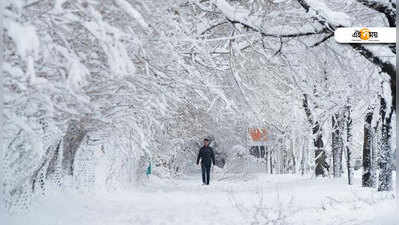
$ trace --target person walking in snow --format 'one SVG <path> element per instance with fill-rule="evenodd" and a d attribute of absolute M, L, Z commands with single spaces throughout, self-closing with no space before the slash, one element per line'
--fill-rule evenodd
<path fill-rule="evenodd" d="M 201 159 L 201 163 L 202 179 L 203 185 L 209 185 L 210 177 L 210 172 L 212 164 L 215 165 L 215 156 L 212 148 L 210 147 L 209 146 L 209 140 L 205 138 L 204 141 L 204 145 L 199 151 L 197 159 L 197 166 L 199 163 Z"/>

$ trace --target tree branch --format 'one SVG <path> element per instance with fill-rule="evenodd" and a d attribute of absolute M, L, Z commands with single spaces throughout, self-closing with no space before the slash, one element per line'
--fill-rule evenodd
<path fill-rule="evenodd" d="M 212 25 L 200 33 L 200 35 L 202 35 L 216 27 L 220 25 L 226 24 L 228 22 L 224 21 L 223 22 L 217 23 L 213 25 Z"/>
<path fill-rule="evenodd" d="M 381 71 L 387 73 L 390 77 L 391 78 L 390 83 L 392 94 L 392 107 L 393 105 L 396 109 L 396 66 L 389 62 L 383 60 L 377 56 L 372 52 L 360 44 L 351 44 L 352 48 L 363 56 L 369 61 L 381 69 Z M 300 5 L 307 11 L 308 13 L 311 8 L 311 7 L 307 2 L 306 0 L 297 0 Z M 332 24 L 331 25 L 329 21 L 317 21 L 321 24 L 325 22 L 328 23 L 325 25 L 329 27 L 333 27 Z"/>
<path fill-rule="evenodd" d="M 284 38 L 291 38 L 307 36 L 329 33 L 331 33 L 332 32 L 328 29 L 323 29 L 318 31 L 310 32 L 295 33 L 289 34 L 279 34 L 267 33 L 255 27 L 249 25 L 241 21 L 233 20 L 228 19 L 230 18 L 225 18 L 229 21 L 234 24 L 240 24 L 249 29 L 255 31 L 259 33 L 264 37 Z"/>
<path fill-rule="evenodd" d="M 351 44 L 352 48 L 358 52 L 363 56 L 369 61 L 380 68 L 382 73 L 383 72 L 389 75 L 391 79 L 390 82 L 390 86 L 392 93 L 392 106 L 396 106 L 396 66 L 390 63 L 386 62 L 382 60 L 372 52 L 366 48 L 362 45 L 356 43 L 352 43 L 354 44 Z"/>
<path fill-rule="evenodd" d="M 357 2 L 358 2 L 365 6 L 381 13 L 384 14 L 388 21 L 390 27 L 396 27 L 396 4 L 391 4 L 391 6 L 387 4 L 380 2 L 368 0 L 357 0 Z"/>
<path fill-rule="evenodd" d="M 326 36 L 321 40 L 312 45 L 311 47 L 316 47 L 329 39 L 334 36 L 334 33 L 330 33 L 330 34 Z"/>

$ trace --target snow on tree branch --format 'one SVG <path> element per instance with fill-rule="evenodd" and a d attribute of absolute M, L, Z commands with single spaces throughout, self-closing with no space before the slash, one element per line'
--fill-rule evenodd
<path fill-rule="evenodd" d="M 355 0 L 358 2 L 366 6 L 383 14 L 384 14 L 388 21 L 390 27 L 396 27 L 396 3 L 392 2 L 381 1 L 377 0 Z"/>
<path fill-rule="evenodd" d="M 115 1 L 122 9 L 126 10 L 127 13 L 138 21 L 138 22 L 143 28 L 147 30 L 150 28 L 148 24 L 146 22 L 141 13 L 134 8 L 128 1 L 124 0 L 115 0 Z"/>
<path fill-rule="evenodd" d="M 250 11 L 241 7 L 234 7 L 232 6 L 224 0 L 215 0 L 214 3 L 217 7 L 225 16 L 230 22 L 235 23 L 239 23 L 250 28 L 255 31 L 259 32 L 262 36 L 267 37 L 274 37 L 278 38 L 285 37 L 297 37 L 313 35 L 325 33 L 328 33 L 328 31 L 324 29 L 320 30 L 316 30 L 311 27 L 306 27 L 302 32 L 293 31 L 288 33 L 278 34 L 268 33 L 264 28 L 262 22 L 262 18 L 254 15 L 251 15 Z"/>

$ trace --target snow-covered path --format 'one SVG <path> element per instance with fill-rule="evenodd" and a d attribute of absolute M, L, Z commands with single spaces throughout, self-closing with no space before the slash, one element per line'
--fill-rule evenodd
<path fill-rule="evenodd" d="M 378 193 L 369 189 L 360 188 L 359 179 L 355 185 L 349 186 L 345 184 L 345 179 L 317 179 L 292 175 L 275 175 L 257 174 L 243 181 L 235 180 L 215 181 L 209 186 L 201 186 L 199 175 L 185 177 L 174 181 L 168 181 L 153 179 L 146 185 L 132 191 L 86 195 L 67 194 L 50 196 L 45 200 L 36 201 L 32 210 L 29 214 L 10 217 L 0 213 L 7 225 L 99 225 L 165 225 L 196 224 L 200 225 L 225 224 L 233 225 L 254 224 L 293 224 L 297 225 L 318 224 L 322 225 L 349 224 L 381 225 L 394 224 L 390 219 L 394 212 L 395 201 L 392 193 Z M 266 223 L 271 221 L 275 219 L 275 223 Z"/>

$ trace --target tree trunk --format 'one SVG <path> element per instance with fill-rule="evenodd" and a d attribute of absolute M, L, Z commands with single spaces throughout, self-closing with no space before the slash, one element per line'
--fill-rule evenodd
<path fill-rule="evenodd" d="M 265 155 L 264 159 L 265 163 L 265 170 L 267 174 L 269 171 L 269 146 L 266 145 L 265 148 Z"/>
<path fill-rule="evenodd" d="M 381 136 L 381 147 L 379 155 L 379 165 L 380 171 L 379 176 L 378 191 L 392 191 L 392 153 L 391 144 L 392 128 L 391 123 L 393 110 L 391 106 L 387 117 L 387 104 L 384 98 L 381 96 L 381 103 L 380 114 L 382 119 Z"/>
<path fill-rule="evenodd" d="M 290 141 L 290 151 L 292 158 L 292 170 L 291 172 L 295 174 L 297 173 L 296 157 L 294 148 L 295 144 L 296 143 L 294 143 L 296 139 L 295 138 L 291 138 Z"/>
<path fill-rule="evenodd" d="M 372 187 L 373 185 L 371 173 L 371 161 L 372 153 L 371 155 L 372 137 L 372 130 L 371 125 L 373 113 L 373 108 L 369 108 L 369 110 L 366 115 L 364 127 L 364 133 L 363 154 L 363 165 L 362 186 L 365 187 Z"/>
<path fill-rule="evenodd" d="M 349 186 L 353 184 L 353 170 L 351 161 L 352 159 L 351 145 L 352 141 L 352 127 L 351 108 L 349 104 L 346 107 L 346 127 L 347 137 L 346 144 L 347 162 L 348 182 Z"/>
<path fill-rule="evenodd" d="M 50 145 L 47 149 L 42 161 L 40 165 L 33 173 L 31 177 L 31 185 L 32 191 L 36 191 L 35 190 L 38 184 L 41 189 L 43 189 L 47 178 L 51 175 L 56 171 L 56 166 L 60 148 L 61 146 L 61 140 L 56 144 Z"/>
<path fill-rule="evenodd" d="M 270 174 L 273 174 L 273 150 L 271 147 L 269 155 L 270 154 L 269 158 L 270 160 L 269 166 L 270 164 Z"/>
<path fill-rule="evenodd" d="M 378 168 L 378 156 L 379 150 L 381 146 L 381 140 L 380 136 L 381 132 L 380 120 L 379 120 L 373 130 L 372 142 L 371 151 L 371 173 L 370 178 L 372 183 L 372 187 L 376 188 L 377 186 L 378 173 L 377 175 Z"/>
<path fill-rule="evenodd" d="M 84 125 L 83 120 L 77 121 L 79 120 L 71 120 L 69 124 L 65 135 L 63 138 L 63 143 L 62 141 L 63 147 L 62 168 L 64 172 L 65 175 L 73 175 L 73 167 L 76 153 L 83 140 L 83 139 L 87 133 L 87 131 L 84 127 Z"/>
<path fill-rule="evenodd" d="M 332 136 L 332 148 L 333 168 L 333 176 L 336 177 L 341 177 L 342 173 L 342 162 L 343 142 L 343 124 L 344 122 L 342 113 L 336 113 L 332 118 L 332 125 L 333 129 Z"/>
<path fill-rule="evenodd" d="M 308 101 L 307 94 L 304 94 L 303 105 L 305 112 L 305 113 L 312 128 L 313 140 L 314 145 L 315 149 L 315 174 L 316 176 L 320 176 L 320 175 L 324 176 L 326 175 L 325 170 L 327 169 L 328 171 L 328 165 L 326 161 L 326 155 L 324 149 L 324 144 L 322 138 L 322 129 L 318 121 L 314 121 L 309 107 Z"/>
<path fill-rule="evenodd" d="M 83 140 L 87 133 L 85 126 L 84 119 L 80 120 L 71 120 L 68 125 L 67 130 L 64 136 L 55 144 L 50 146 L 47 150 L 44 158 L 39 168 L 34 171 L 31 178 L 32 188 L 33 192 L 38 184 L 43 188 L 46 180 L 47 179 L 56 172 L 59 160 L 59 158 L 62 158 L 61 165 L 62 172 L 61 176 L 66 175 L 73 175 L 73 169 L 76 153 Z"/>
<path fill-rule="evenodd" d="M 320 134 L 318 134 L 316 139 L 314 142 L 315 148 L 316 146 L 315 155 L 315 175 L 318 176 L 325 176 L 327 175 L 325 171 L 327 169 L 328 171 L 328 165 L 326 161 L 326 154 L 323 148 L 324 146 L 322 139 L 322 135 Z"/>
<path fill-rule="evenodd" d="M 286 145 L 286 140 L 284 139 L 286 138 L 282 139 L 282 151 L 283 149 L 281 156 L 281 162 L 280 160 L 281 165 L 281 169 L 280 173 L 282 174 L 286 174 L 287 173 L 288 161 L 287 157 L 288 153 L 288 149 Z"/>
<path fill-rule="evenodd" d="M 305 167 L 306 157 L 308 153 L 307 149 L 308 147 L 308 142 L 306 137 L 304 137 L 303 140 L 303 146 L 301 160 L 301 175 L 304 175 L 305 173 Z"/>

